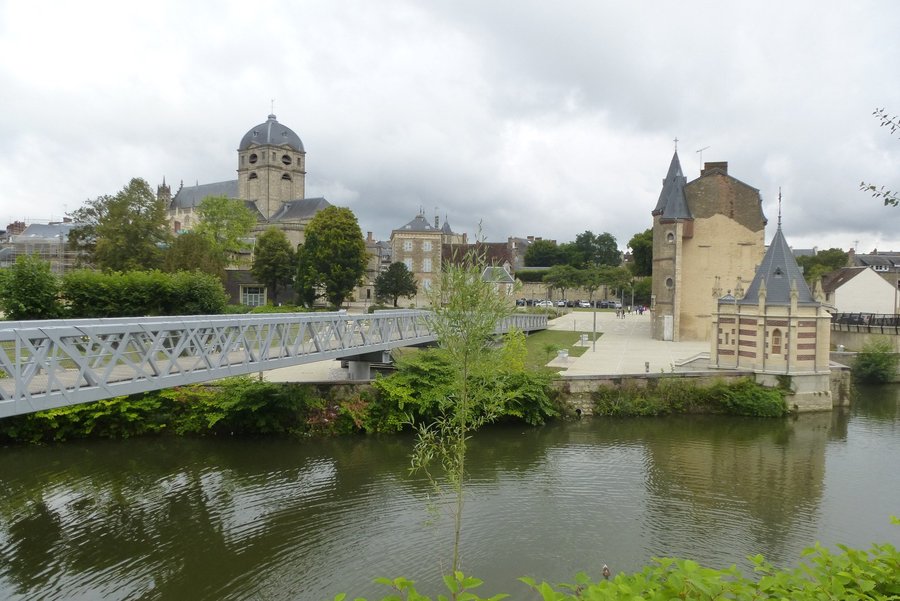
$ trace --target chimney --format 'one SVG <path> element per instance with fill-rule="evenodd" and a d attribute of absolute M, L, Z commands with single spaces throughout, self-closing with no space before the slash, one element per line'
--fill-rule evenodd
<path fill-rule="evenodd" d="M 704 162 L 704 167 L 701 171 L 701 176 L 705 175 L 709 171 L 716 170 L 721 171 L 724 175 L 728 174 L 728 162 Z"/>
<path fill-rule="evenodd" d="M 372 231 L 368 231 L 367 233 L 367 237 L 366 241 L 369 242 L 374 242 L 373 236 L 373 232 Z"/>

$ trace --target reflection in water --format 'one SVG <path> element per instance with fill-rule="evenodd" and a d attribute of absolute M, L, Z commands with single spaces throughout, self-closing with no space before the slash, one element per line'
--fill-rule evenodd
<path fill-rule="evenodd" d="M 371 596 L 384 591 L 370 584 L 374 576 L 413 575 L 430 591 L 449 558 L 449 519 L 432 520 L 425 510 L 432 491 L 424 480 L 408 477 L 410 439 L 403 436 L 314 441 L 158 439 L 7 448 L 0 455 L 0 572 L 0 599 L 325 599 L 342 590 Z M 470 476 L 463 535 L 463 566 L 470 573 L 487 576 L 495 591 L 521 592 L 514 578 L 525 574 L 559 581 L 608 563 L 617 570 L 633 570 L 659 555 L 689 556 L 710 565 L 745 564 L 744 556 L 761 552 L 780 565 L 796 562 L 800 549 L 817 539 L 863 546 L 875 540 L 899 541 L 900 535 L 886 526 L 900 492 L 892 459 L 900 455 L 900 388 L 861 390 L 862 398 L 848 410 L 784 420 L 760 420 L 699 416 L 664 419 L 600 419 L 538 428 L 498 427 L 480 433 L 471 441 Z"/>

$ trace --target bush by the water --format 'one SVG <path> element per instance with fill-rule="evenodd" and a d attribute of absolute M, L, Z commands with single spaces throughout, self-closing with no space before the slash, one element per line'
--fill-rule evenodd
<path fill-rule="evenodd" d="M 730 383 L 718 381 L 709 386 L 698 386 L 691 380 L 680 378 L 661 378 L 649 381 L 647 386 L 640 386 L 630 383 L 617 387 L 602 387 L 592 394 L 595 415 L 624 416 L 654 416 L 672 414 L 706 412 L 748 416 L 771 417 L 783 416 L 788 413 L 783 389 L 763 387 L 747 377 Z"/>
<path fill-rule="evenodd" d="M 883 338 L 877 338 L 868 342 L 858 354 L 852 368 L 852 375 L 860 381 L 871 383 L 883 383 L 893 381 L 896 377 L 899 357 L 894 351 L 890 340 Z"/>
<path fill-rule="evenodd" d="M 746 577 L 734 566 L 723 569 L 706 568 L 691 560 L 668 558 L 657 559 L 641 571 L 633 573 L 618 573 L 609 579 L 578 574 L 574 582 L 553 584 L 529 578 L 520 579 L 536 592 L 534 598 L 546 601 L 610 601 L 633 600 L 664 601 L 688 599 L 694 601 L 734 600 L 849 601 L 884 601 L 900 599 L 900 552 L 891 544 L 873 544 L 869 550 L 860 550 L 840 545 L 837 553 L 817 544 L 802 552 L 803 564 L 798 568 L 777 569 L 760 554 L 749 558 L 754 564 L 754 577 Z M 497 601 L 509 596 L 504 594 L 481 598 L 476 591 L 484 582 L 458 572 L 443 578 L 451 598 L 473 601 Z M 389 579 L 381 578 L 376 580 L 393 590 L 381 600 L 431 601 L 431 597 L 418 593 L 414 582 L 405 578 Z M 347 595 L 339 594 L 334 601 L 343 601 Z M 448 599 L 444 594 L 437 599 Z"/>

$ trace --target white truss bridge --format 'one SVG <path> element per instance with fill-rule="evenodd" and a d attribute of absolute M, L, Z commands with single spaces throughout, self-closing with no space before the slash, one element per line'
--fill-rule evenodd
<path fill-rule="evenodd" d="M 398 347 L 422 345 L 436 341 L 432 326 L 433 314 L 425 310 L 379 311 L 370 315 L 351 315 L 344 312 L 125 318 L 0 322 L 0 368 L 7 376 L 0 379 L 0 418 L 120 396 L 331 359 L 358 357 Z M 512 314 L 498 325 L 498 333 L 513 328 L 527 332 L 547 328 L 547 315 Z"/>

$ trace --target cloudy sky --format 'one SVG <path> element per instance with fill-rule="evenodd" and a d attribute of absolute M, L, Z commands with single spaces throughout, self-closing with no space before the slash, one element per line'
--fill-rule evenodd
<path fill-rule="evenodd" d="M 0 0 L 0 218 L 3 222 L 58 219 L 90 198 L 117 192 L 133 177 L 186 185 L 236 179 L 237 146 L 244 133 L 267 118 L 273 97 L 278 120 L 300 134 L 307 152 L 307 194 L 353 209 L 363 230 L 383 239 L 418 213 L 447 215 L 454 230 L 474 233 L 480 222 L 488 240 L 530 235 L 568 241 L 584 230 L 613 233 L 623 249 L 632 235 L 648 227 L 676 139 L 687 179 L 698 177 L 702 161 L 728 161 L 730 174 L 760 190 L 769 223 L 767 240 L 774 231 L 779 186 L 783 191 L 783 228 L 793 247 L 900 249 L 900 212 L 858 190 L 861 180 L 900 189 L 900 137 L 881 127 L 871 112 L 879 106 L 900 114 L 900 35 L 900 3 L 889 1 L 622 2 L 521 0 L 218 2 L 123 2 Z"/>

